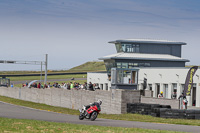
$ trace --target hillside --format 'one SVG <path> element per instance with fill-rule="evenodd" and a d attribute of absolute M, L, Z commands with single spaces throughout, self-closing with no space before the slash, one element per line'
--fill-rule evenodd
<path fill-rule="evenodd" d="M 53 73 L 68 72 L 86 72 L 99 71 L 103 71 L 107 70 L 105 68 L 104 62 L 87 62 L 79 66 L 74 67 L 68 70 L 48 70 L 48 73 Z M 2 71 L 1 70 L 0 75 L 9 74 L 37 74 L 41 72 L 39 71 Z M 44 74 L 44 71 L 43 72 Z"/>
<path fill-rule="evenodd" d="M 104 62 L 87 62 L 79 66 L 73 68 L 67 71 L 74 72 L 81 72 L 96 71 L 105 71 L 106 70 Z"/>

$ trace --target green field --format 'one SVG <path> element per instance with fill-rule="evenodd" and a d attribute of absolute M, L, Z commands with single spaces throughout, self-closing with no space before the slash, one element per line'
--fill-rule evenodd
<path fill-rule="evenodd" d="M 65 73 L 80 72 L 85 72 L 100 71 L 105 71 L 106 69 L 104 63 L 105 62 L 87 62 L 85 63 L 80 65 L 72 68 L 68 70 L 48 70 L 48 73 L 63 73 L 67 72 Z M 0 75 L 11 74 L 39 74 L 42 72 L 40 71 L 0 71 Z M 44 70 L 43 73 L 44 75 Z"/>
<path fill-rule="evenodd" d="M 158 123 L 173 124 L 190 125 L 200 126 L 200 120 L 196 120 L 182 119 L 169 119 L 154 117 L 146 115 L 134 114 L 121 114 L 117 115 L 113 114 L 101 114 L 97 117 L 100 118 L 110 119 L 119 120 L 135 121 L 146 122 Z M 78 110 L 74 110 L 66 108 L 58 107 L 42 104 L 25 101 L 11 98 L 6 97 L 2 96 L 0 96 L 0 101 L 2 101 L 13 104 L 29 107 L 38 109 L 43 110 L 44 110 L 61 113 L 66 114 L 79 115 L 79 111 Z"/>
<path fill-rule="evenodd" d="M 77 78 L 87 78 L 87 74 L 76 74 L 72 75 L 57 75 L 49 76 L 47 77 L 48 81 L 50 79 L 71 79 L 72 77 L 76 79 Z M 22 76 L 18 77 L 9 77 L 10 79 L 10 81 L 19 81 L 34 80 L 40 80 L 40 76 Z M 44 76 L 42 76 L 42 80 L 44 80 Z"/>
<path fill-rule="evenodd" d="M 16 119 L 2 118 L 0 116 L 0 132 L 6 133 L 15 132 L 20 132 L 24 133 L 29 132 L 35 133 L 39 132 L 46 133 L 50 132 L 51 133 L 95 133 L 93 132 L 98 133 L 174 133 L 173 131 L 169 131 L 153 130 L 148 129 L 130 128 L 112 127 L 93 126 L 84 125 L 80 125 L 65 123 L 48 122 L 44 121 L 32 120 Z"/>

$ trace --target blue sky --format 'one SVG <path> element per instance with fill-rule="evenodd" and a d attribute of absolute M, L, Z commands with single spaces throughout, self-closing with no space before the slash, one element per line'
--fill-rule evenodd
<path fill-rule="evenodd" d="M 79 65 L 88 61 L 98 60 L 99 56 L 100 57 L 115 53 L 116 53 L 115 46 L 106 42 L 119 39 L 136 38 L 143 38 L 158 39 L 187 42 L 187 46 L 183 46 L 182 57 L 190 60 L 189 64 L 196 65 L 200 65 L 200 61 L 198 56 L 200 47 L 200 41 L 199 37 L 200 33 L 200 0 L 166 0 L 110 0 L 0 0 L 0 38 L 1 50 L 0 54 L 1 60 L 23 60 L 27 61 L 32 60 L 44 60 L 45 54 L 49 54 L 49 69 L 67 69 Z M 0 70 L 40 70 L 40 66 L 24 65 L 12 65 L 0 64 Z"/>

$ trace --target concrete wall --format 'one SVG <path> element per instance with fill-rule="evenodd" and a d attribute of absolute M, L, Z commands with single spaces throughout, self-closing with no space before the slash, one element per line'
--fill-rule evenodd
<path fill-rule="evenodd" d="M 19 88 L 12 88 L 0 87 L 0 95 L 18 99 L 35 102 L 38 103 L 43 103 L 48 105 L 64 107 L 72 109 L 77 109 L 82 108 L 83 105 L 88 105 L 88 104 L 98 100 L 98 99 L 102 99 L 103 103 L 101 107 L 102 109 L 102 113 L 113 114 L 118 114 L 125 113 L 127 112 L 122 112 L 121 108 L 122 106 L 122 96 L 123 90 L 114 90 L 108 91 L 98 90 L 94 91 L 80 90 L 70 90 L 54 88 L 49 89 L 25 88 L 27 87 Z"/>
<path fill-rule="evenodd" d="M 159 98 L 145 97 L 141 96 L 141 103 L 154 104 L 166 105 L 170 105 L 171 107 L 171 108 L 175 109 L 179 109 L 179 100 L 175 99 L 171 99 Z"/>
<path fill-rule="evenodd" d="M 141 99 L 141 91 L 139 90 L 131 90 L 113 89 L 110 91 L 98 90 L 94 91 L 82 90 L 69 90 L 57 88 L 46 89 L 28 88 L 25 87 L 21 88 L 12 88 L 0 87 L 0 95 L 18 99 L 39 103 L 43 103 L 49 105 L 63 107 L 73 109 L 77 109 L 82 108 L 83 105 L 88 105 L 88 104 L 98 100 L 98 99 L 102 99 L 103 101 L 101 108 L 102 108 L 102 113 L 113 114 L 117 114 L 126 113 L 127 111 L 127 103 L 153 103 L 166 105 L 170 105 L 174 108 L 176 108 L 175 106 L 178 100 L 162 99 L 149 98 L 143 97 Z M 146 91 L 145 94 L 149 96 L 151 91 Z"/>
<path fill-rule="evenodd" d="M 139 103 L 140 101 L 140 96 L 141 98 L 140 94 L 141 94 L 139 90 L 123 90 L 122 96 L 121 100 L 122 98 L 122 104 L 121 108 L 122 106 L 121 110 L 122 108 L 122 113 L 126 113 L 127 111 L 127 103 Z"/>

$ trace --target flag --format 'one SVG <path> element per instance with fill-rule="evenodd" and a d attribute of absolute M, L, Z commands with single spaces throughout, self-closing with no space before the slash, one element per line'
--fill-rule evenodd
<path fill-rule="evenodd" d="M 184 95 L 185 96 L 190 96 L 191 92 L 191 90 L 193 87 L 193 77 L 198 68 L 198 66 L 194 66 L 191 68 L 190 69 L 188 72 L 185 82 L 184 89 L 184 93 L 183 91 Z"/>

